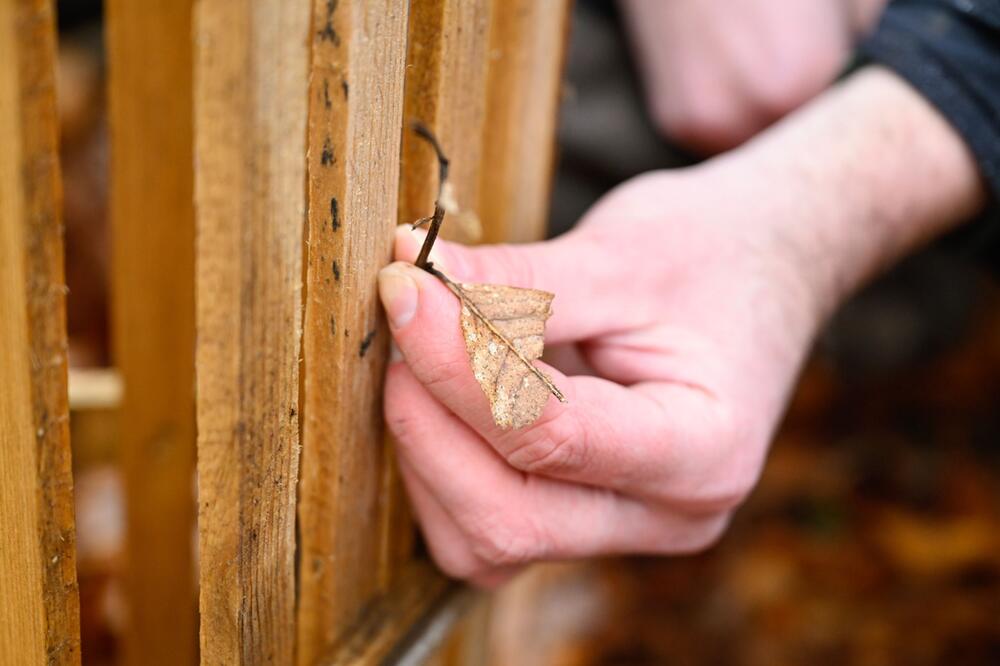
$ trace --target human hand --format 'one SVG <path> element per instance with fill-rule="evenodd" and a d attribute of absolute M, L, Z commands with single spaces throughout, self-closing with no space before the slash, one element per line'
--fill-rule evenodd
<path fill-rule="evenodd" d="M 434 557 L 447 573 L 489 585 L 523 562 L 618 552 L 677 553 L 700 549 L 715 539 L 756 479 L 787 392 L 815 327 L 816 314 L 784 260 L 761 242 L 759 225 L 748 223 L 732 203 L 719 200 L 710 179 L 699 174 L 677 175 L 664 172 L 641 177 L 612 192 L 588 214 L 579 229 L 558 240 L 530 245 L 469 248 L 437 241 L 435 265 L 455 280 L 535 287 L 557 294 L 545 336 L 551 350 L 588 374 L 569 376 L 545 367 L 568 399 L 567 405 L 550 400 L 538 422 L 522 430 L 504 431 L 494 425 L 487 400 L 473 376 L 458 321 L 460 305 L 454 296 L 434 277 L 406 263 L 396 263 L 380 274 L 380 287 L 396 342 L 407 362 L 390 365 L 386 388 L 386 419 L 399 444 L 400 468 Z M 396 257 L 413 261 L 423 236 L 403 227 L 397 236 Z"/>
<path fill-rule="evenodd" d="M 711 154 L 734 147 L 825 89 L 846 63 L 856 39 L 872 27 L 887 0 L 746 0 L 734 3 L 693 0 L 621 0 L 622 17 L 632 37 L 652 119 L 666 136 L 695 151 Z"/>
<path fill-rule="evenodd" d="M 742 149 L 692 169 L 648 174 L 617 188 L 590 211 L 576 230 L 556 240 L 528 245 L 467 248 L 438 241 L 431 259 L 455 280 L 541 288 L 557 294 L 545 338 L 566 371 L 544 366 L 569 403 L 549 400 L 538 422 L 522 430 L 502 431 L 494 425 L 487 400 L 473 376 L 460 330 L 458 301 L 438 279 L 406 263 L 396 262 L 379 273 L 379 290 L 404 361 L 390 363 L 385 387 L 385 417 L 397 441 L 401 471 L 433 557 L 447 573 L 486 585 L 497 584 L 524 562 L 617 553 L 682 553 L 706 547 L 721 533 L 730 515 L 755 482 L 801 360 L 824 317 L 861 281 L 925 240 L 977 212 L 986 196 L 971 155 L 953 129 L 916 93 L 893 74 L 871 67 Z M 414 260 L 422 238 L 403 228 L 396 239 L 396 259 Z"/>

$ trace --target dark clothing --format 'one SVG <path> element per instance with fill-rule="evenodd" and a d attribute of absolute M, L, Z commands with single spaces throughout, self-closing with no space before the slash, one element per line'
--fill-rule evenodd
<path fill-rule="evenodd" d="M 876 31 L 861 47 L 864 58 L 887 65 L 908 81 L 946 117 L 970 147 L 994 201 L 1000 201 L 1000 0 L 895 0 L 888 7 Z"/>

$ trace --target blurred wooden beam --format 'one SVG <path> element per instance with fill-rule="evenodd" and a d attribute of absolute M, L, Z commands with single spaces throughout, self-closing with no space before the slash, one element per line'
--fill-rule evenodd
<path fill-rule="evenodd" d="M 75 537 L 68 421 L 64 270 L 61 219 L 61 197 L 54 81 L 55 40 L 52 7 L 46 0 L 0 0 L 0 275 L 0 530 L 0 663 L 79 664 L 79 604 L 75 565 Z"/>
<path fill-rule="evenodd" d="M 195 462 L 194 375 L 194 262 L 192 50 L 191 37 L 192 0 L 109 0 L 106 5 L 106 36 L 109 78 L 109 124 L 111 140 L 110 208 L 113 257 L 112 285 L 114 361 L 125 385 L 120 413 L 120 454 L 126 498 L 127 532 L 126 589 L 129 618 L 124 637 L 124 664 L 191 664 L 197 662 L 197 603 L 192 542 L 195 519 L 193 484 Z"/>
<path fill-rule="evenodd" d="M 489 77 L 486 99 L 485 128 L 478 209 L 484 230 L 484 242 L 524 242 L 542 238 L 546 233 L 556 152 L 555 137 L 572 0 L 498 0 L 491 21 L 489 43 Z"/>

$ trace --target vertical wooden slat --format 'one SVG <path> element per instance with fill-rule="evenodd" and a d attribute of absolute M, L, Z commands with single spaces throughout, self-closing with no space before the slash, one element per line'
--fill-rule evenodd
<path fill-rule="evenodd" d="M 474 211 L 477 207 L 486 115 L 486 94 L 489 63 L 489 36 L 493 5 L 497 3 L 499 14 L 505 11 L 496 0 L 422 0 L 413 2 L 409 24 L 406 89 L 404 115 L 406 123 L 416 119 L 431 128 L 446 151 L 451 162 L 449 176 L 459 205 Z M 404 130 L 399 218 L 401 223 L 411 222 L 432 212 L 437 190 L 438 165 L 431 147 L 411 131 Z M 453 223 L 442 227 L 443 237 L 467 242 L 479 240 L 479 236 Z"/>
<path fill-rule="evenodd" d="M 197 660 L 197 605 L 191 542 L 194 526 L 193 480 L 195 453 L 194 400 L 194 251 L 191 0 L 110 0 L 107 4 L 106 31 L 109 66 L 109 100 L 111 143 L 111 219 L 113 231 L 113 315 L 114 359 L 124 381 L 120 447 L 126 494 L 127 530 L 127 602 L 129 611 L 124 644 L 124 662 L 132 664 L 191 664 Z"/>
<path fill-rule="evenodd" d="M 398 215 L 399 224 L 410 223 L 431 213 L 438 189 L 438 163 L 432 147 L 412 131 L 411 123 L 419 122 L 431 129 L 445 148 L 451 161 L 450 181 L 460 204 L 474 210 L 476 203 L 485 111 L 488 36 L 492 0 L 416 0 L 410 4 L 408 28 Z M 387 436 L 383 488 L 383 499 L 386 509 L 382 526 L 381 578 L 389 585 L 412 555 L 415 530 L 402 483 L 397 471 L 391 438 Z M 443 228 L 442 237 L 471 243 L 479 238 L 478 231 L 450 223 Z"/>
<path fill-rule="evenodd" d="M 304 336 L 303 429 L 303 469 L 299 504 L 300 544 L 299 663 L 312 663 L 318 655 L 325 654 L 355 625 L 364 606 L 379 592 L 380 522 L 384 513 L 381 389 L 389 336 L 376 294 L 376 272 L 390 260 L 396 209 L 407 12 L 407 0 L 315 0 L 310 38 L 312 53 L 310 76 L 308 261 Z"/>
<path fill-rule="evenodd" d="M 483 225 L 485 242 L 518 242 L 535 240 L 545 234 L 555 156 L 555 131 L 572 0 L 505 0 L 496 4 L 490 28 L 490 66 L 486 102 L 485 135 L 480 173 L 479 214 Z"/>
<path fill-rule="evenodd" d="M 308 0 L 200 0 L 195 13 L 195 123 L 197 386 L 201 640 L 202 663 L 292 663 L 295 655 L 295 499 L 299 451 L 299 361 L 302 307 L 303 235 L 305 216 L 307 90 L 310 10 Z"/>
<path fill-rule="evenodd" d="M 75 543 L 66 377 L 65 289 L 60 211 L 61 201 L 54 81 L 55 37 L 51 4 L 45 0 L 0 0 L 0 261 L 0 534 L 0 664 L 36 663 L 79 664 L 79 607 L 75 566 Z"/>

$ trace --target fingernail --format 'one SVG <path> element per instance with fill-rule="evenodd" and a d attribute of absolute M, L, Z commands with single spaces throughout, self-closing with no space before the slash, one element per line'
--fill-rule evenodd
<path fill-rule="evenodd" d="M 418 291 L 416 283 L 407 271 L 406 265 L 401 262 L 396 262 L 380 270 L 378 277 L 378 287 L 381 300 L 393 328 L 401 328 L 411 321 L 416 311 L 418 299 Z"/>

